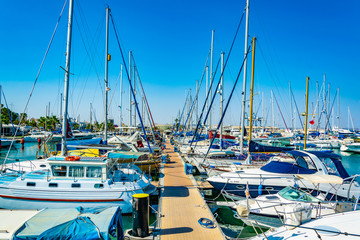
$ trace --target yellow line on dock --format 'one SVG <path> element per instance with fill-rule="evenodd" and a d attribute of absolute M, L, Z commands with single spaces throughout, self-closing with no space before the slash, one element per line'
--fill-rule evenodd
<path fill-rule="evenodd" d="M 190 178 L 185 173 L 184 166 L 178 154 L 174 152 L 175 151 L 168 140 L 166 144 L 167 148 L 165 153 L 170 155 L 170 162 L 164 165 L 164 177 L 163 190 L 160 205 L 161 213 L 163 216 L 160 221 L 161 231 L 159 236 L 161 240 L 186 239 L 200 239 L 209 240 L 213 239 L 220 240 L 225 238 L 219 226 L 212 228 L 206 228 L 200 225 L 197 221 L 201 218 L 206 218 L 214 220 L 213 216 L 207 205 L 201 195 L 199 191 L 193 184 Z"/>

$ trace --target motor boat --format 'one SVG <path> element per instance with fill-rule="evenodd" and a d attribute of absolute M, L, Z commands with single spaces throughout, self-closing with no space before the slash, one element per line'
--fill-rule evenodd
<path fill-rule="evenodd" d="M 360 193 L 360 186 L 355 180 L 355 176 L 350 177 L 341 162 L 341 156 L 333 153 L 314 151 L 301 151 L 295 150 L 272 157 L 267 164 L 259 168 L 250 168 L 237 171 L 228 172 L 210 177 L 207 180 L 214 188 L 220 191 L 225 191 L 229 193 L 241 196 L 245 196 L 246 192 L 253 198 L 263 194 L 274 194 L 281 190 L 287 186 L 296 186 L 308 190 L 315 190 L 311 193 L 314 195 L 324 194 L 326 199 L 331 199 L 335 193 L 337 199 L 344 198 L 344 199 L 357 198 Z M 337 183 L 319 183 L 317 187 L 307 179 L 298 179 L 297 174 L 319 177 L 326 175 L 337 175 L 343 179 L 340 188 L 336 187 Z"/>

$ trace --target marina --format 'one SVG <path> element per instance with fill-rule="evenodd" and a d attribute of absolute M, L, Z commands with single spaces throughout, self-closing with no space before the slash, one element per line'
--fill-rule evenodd
<path fill-rule="evenodd" d="M 4 2 L 0 19 L 4 35 L 1 39 L 2 48 L 0 94 L 0 239 L 23 240 L 35 239 L 114 240 L 173 240 L 202 239 L 206 240 L 281 239 L 360 239 L 357 223 L 360 216 L 360 126 L 358 102 L 359 53 L 357 28 L 359 3 L 347 2 L 340 5 L 325 1 L 294 3 L 275 1 L 232 0 L 220 3 L 185 0 L 180 3 L 138 1 L 120 2 L 86 0 L 57 0 L 50 3 L 15 0 L 15 4 Z M 345 51 L 342 42 L 349 35 Z"/>

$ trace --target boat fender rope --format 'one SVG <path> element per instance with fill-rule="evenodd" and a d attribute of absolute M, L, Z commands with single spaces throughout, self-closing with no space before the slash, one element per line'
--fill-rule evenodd
<path fill-rule="evenodd" d="M 207 228 L 216 228 L 216 227 L 215 223 L 211 220 L 207 218 L 200 218 L 198 221 L 198 222 L 202 227 Z"/>

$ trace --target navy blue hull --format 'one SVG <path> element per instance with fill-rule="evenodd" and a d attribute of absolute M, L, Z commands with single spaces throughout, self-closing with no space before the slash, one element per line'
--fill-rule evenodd
<path fill-rule="evenodd" d="M 209 181 L 209 182 L 215 189 L 219 191 L 224 190 L 229 193 L 244 197 L 246 196 L 245 194 L 246 186 L 245 184 L 241 184 L 223 183 Z M 261 189 L 260 190 L 259 185 L 248 185 L 249 192 L 250 196 L 254 198 L 260 195 L 272 194 L 276 194 L 276 193 L 284 188 L 283 186 L 272 186 L 262 185 Z"/>

